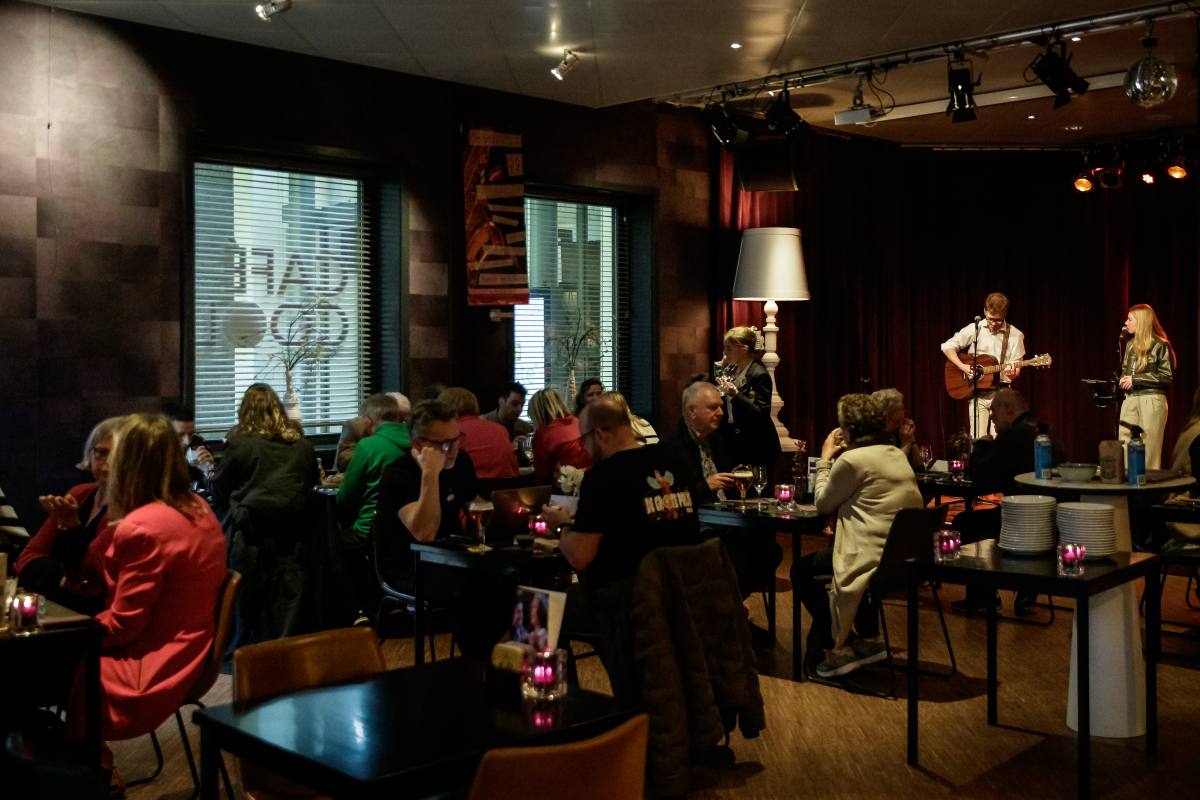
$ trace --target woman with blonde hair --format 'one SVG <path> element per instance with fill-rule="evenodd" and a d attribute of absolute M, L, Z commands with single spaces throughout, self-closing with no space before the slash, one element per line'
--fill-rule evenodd
<path fill-rule="evenodd" d="M 1143 303 L 1130 307 L 1124 327 L 1124 332 L 1131 337 L 1125 349 L 1119 386 L 1128 393 L 1121 406 L 1120 420 L 1141 427 L 1146 450 L 1146 469 L 1160 469 L 1164 434 L 1168 412 L 1166 393 L 1172 381 L 1176 357 L 1169 339 L 1151 306 Z M 1129 441 L 1132 432 L 1121 425 L 1117 433 L 1122 441 Z"/>
<path fill-rule="evenodd" d="M 108 486 L 110 516 L 115 526 L 105 555 L 104 572 L 109 606 L 95 618 L 107 629 L 101 644 L 102 723 L 104 740 L 128 739 L 151 732 L 177 709 L 203 670 L 215 632 L 214 609 L 226 575 L 226 548 L 220 525 L 207 503 L 191 492 L 189 474 L 179 438 L 167 418 L 157 414 L 136 414 L 123 418 L 115 431 Z"/>
<path fill-rule="evenodd" d="M 580 432 L 577 418 L 570 413 L 558 392 L 552 388 L 546 388 L 533 394 L 529 402 L 529 413 L 534 425 L 533 448 L 533 458 L 535 477 L 540 481 L 553 481 L 560 467 L 567 465 L 585 469 L 591 466 L 591 460 L 580 439 Z"/>
<path fill-rule="evenodd" d="M 726 440 L 731 456 L 735 463 L 773 467 L 781 451 L 779 440 L 771 416 L 772 378 L 757 356 L 764 350 L 763 336 L 756 328 L 744 326 L 736 326 L 728 330 L 723 337 L 723 359 L 714 364 L 713 383 L 717 385 L 725 401 L 724 416 L 719 433 Z"/>
<path fill-rule="evenodd" d="M 238 421 L 227 437 L 226 450 L 210 482 L 215 507 L 220 515 L 229 541 L 230 566 L 243 574 L 243 578 L 234 646 L 286 636 L 297 630 L 304 571 L 300 553 L 311 519 L 306 513 L 310 490 L 320 481 L 313 445 L 289 422 L 280 399 L 269 385 L 257 382 L 246 389 L 238 411 Z"/>

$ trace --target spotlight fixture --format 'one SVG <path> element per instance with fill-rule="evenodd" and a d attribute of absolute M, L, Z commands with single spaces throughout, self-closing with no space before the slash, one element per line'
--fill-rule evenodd
<path fill-rule="evenodd" d="M 1165 172 L 1167 176 L 1175 180 L 1183 180 L 1189 177 L 1190 173 L 1185 156 L 1181 153 L 1169 159 L 1166 163 Z"/>
<path fill-rule="evenodd" d="M 271 22 L 271 17 L 279 13 L 289 10 L 292 4 L 292 0 L 268 0 L 255 6 L 255 12 L 260 19 L 265 22 Z"/>
<path fill-rule="evenodd" d="M 1153 185 L 1156 180 L 1154 173 L 1149 169 L 1143 169 L 1140 174 L 1140 179 L 1143 184 L 1149 185 Z"/>
<path fill-rule="evenodd" d="M 955 61 L 948 61 L 948 78 L 949 100 L 946 111 L 954 123 L 976 120 L 976 105 L 973 93 L 974 88 L 980 84 L 982 77 L 974 78 L 971 62 L 963 59 L 961 53 Z"/>
<path fill-rule="evenodd" d="M 1075 176 L 1073 183 L 1074 189 L 1079 192 L 1084 193 L 1092 191 L 1095 186 L 1095 181 L 1091 173 L 1086 167 Z"/>
<path fill-rule="evenodd" d="M 723 103 L 708 105 L 703 112 L 703 116 L 717 141 L 723 148 L 730 149 L 749 140 L 749 131 L 741 127 L 735 120 Z"/>
<path fill-rule="evenodd" d="M 791 106 L 789 93 L 786 86 L 773 99 L 765 112 L 765 127 L 767 133 L 787 136 L 807 125 Z"/>
<path fill-rule="evenodd" d="M 1153 55 L 1153 49 L 1157 44 L 1157 38 L 1152 35 L 1153 21 L 1150 22 L 1142 42 L 1149 52 L 1146 56 L 1134 63 L 1127 71 L 1124 82 L 1124 94 L 1131 102 L 1144 108 L 1150 108 L 1169 101 L 1174 95 L 1178 87 L 1178 78 L 1174 66 L 1165 62 Z"/>
<path fill-rule="evenodd" d="M 1097 179 L 1102 189 L 1113 189 L 1122 188 L 1123 184 L 1124 162 L 1118 159 L 1092 170 L 1093 174 Z"/>
<path fill-rule="evenodd" d="M 1067 51 L 1066 43 L 1059 37 L 1048 43 L 1044 52 L 1037 55 L 1026 70 L 1026 82 L 1033 82 L 1028 76 L 1030 69 L 1036 76 L 1055 96 L 1054 108 L 1058 109 L 1070 102 L 1071 94 L 1082 95 L 1087 91 L 1089 85 L 1087 81 L 1077 75 L 1070 65 L 1071 56 Z"/>
<path fill-rule="evenodd" d="M 568 49 L 564 51 L 562 59 L 557 66 L 551 70 L 551 74 L 560 81 L 575 68 L 579 61 L 578 55 Z"/>

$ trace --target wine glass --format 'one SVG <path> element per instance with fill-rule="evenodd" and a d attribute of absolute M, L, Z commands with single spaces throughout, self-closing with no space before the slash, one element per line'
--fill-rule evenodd
<path fill-rule="evenodd" d="M 918 451 L 918 455 L 922 464 L 926 472 L 929 472 L 935 461 L 931 448 L 927 445 L 920 445 Z"/>
<path fill-rule="evenodd" d="M 732 471 L 732 475 L 736 489 L 738 489 L 742 503 L 745 503 L 747 490 L 754 478 L 754 473 L 752 467 L 745 465 L 736 465 Z"/>
<path fill-rule="evenodd" d="M 492 548 L 485 543 L 485 532 L 494 512 L 494 506 L 491 502 L 477 497 L 468 505 L 468 515 L 475 528 L 478 543 L 467 547 L 468 551 L 472 553 L 488 553 Z"/>
<path fill-rule="evenodd" d="M 762 503 L 762 496 L 768 480 L 767 471 L 767 467 L 760 465 L 756 465 L 752 467 L 753 483 L 756 493 L 759 499 L 759 506 L 761 509 Z"/>

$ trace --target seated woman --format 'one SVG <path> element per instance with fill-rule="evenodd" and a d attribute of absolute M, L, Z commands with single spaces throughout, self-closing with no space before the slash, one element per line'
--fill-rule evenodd
<path fill-rule="evenodd" d="M 115 431 L 109 482 L 110 513 L 115 525 L 103 564 L 109 604 L 96 618 L 108 631 L 101 643 L 102 726 L 104 740 L 119 740 L 143 735 L 155 729 L 178 708 L 202 671 L 215 633 L 215 608 L 226 574 L 226 548 L 220 525 L 207 503 L 191 492 L 187 465 L 177 436 L 165 416 L 138 414 L 124 418 Z"/>
<path fill-rule="evenodd" d="M 568 465 L 585 469 L 591 466 L 591 459 L 580 440 L 580 432 L 577 418 L 570 413 L 557 391 L 552 388 L 547 388 L 533 394 L 529 402 L 529 412 L 534 424 L 533 455 L 535 475 L 538 481 L 553 482 L 561 466 Z"/>
<path fill-rule="evenodd" d="M 282 403 L 269 384 L 256 383 L 247 388 L 238 410 L 238 423 L 229 434 L 224 455 L 210 481 L 215 509 L 220 513 L 229 544 L 230 566 L 243 574 L 234 646 L 291 635 L 298 625 L 304 574 L 301 552 L 311 520 L 305 513 L 311 489 L 319 480 L 314 448 L 288 420 Z"/>
<path fill-rule="evenodd" d="M 16 561 L 13 569 L 26 589 L 40 593 L 81 612 L 95 614 L 103 608 L 104 588 L 103 558 L 112 534 L 108 517 L 107 485 L 109 474 L 109 458 L 113 444 L 112 431 L 121 418 L 110 418 L 102 421 L 93 428 L 86 441 L 82 461 L 76 467 L 90 471 L 94 481 L 73 486 L 63 496 L 47 495 L 39 497 L 39 502 L 48 515 L 46 521 L 28 543 Z"/>
<path fill-rule="evenodd" d="M 862 602 L 870 580 L 878 566 L 893 519 L 900 509 L 924 505 L 911 467 L 904 453 L 891 443 L 880 406 L 867 394 L 847 394 L 838 401 L 837 411 L 839 426 L 826 437 L 817 466 L 815 493 L 816 510 L 823 515 L 838 512 L 834 546 L 804 557 L 793 568 L 793 582 L 813 620 L 808 639 L 808 658 L 814 659 L 827 650 L 815 671 L 819 677 L 839 676 L 886 657 L 884 644 L 878 637 L 878 607 Z M 823 582 L 814 578 L 833 574 L 828 593 Z M 859 636 L 851 642 L 852 630 Z"/>

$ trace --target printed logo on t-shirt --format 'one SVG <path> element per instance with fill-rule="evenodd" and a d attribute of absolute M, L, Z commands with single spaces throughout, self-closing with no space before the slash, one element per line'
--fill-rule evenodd
<path fill-rule="evenodd" d="M 653 475 L 646 478 L 647 484 L 657 493 L 645 496 L 645 510 L 648 517 L 654 520 L 668 519 L 673 520 L 687 514 L 693 513 L 693 501 L 688 488 L 674 490 L 675 479 L 670 471 L 662 472 L 655 470 Z"/>

